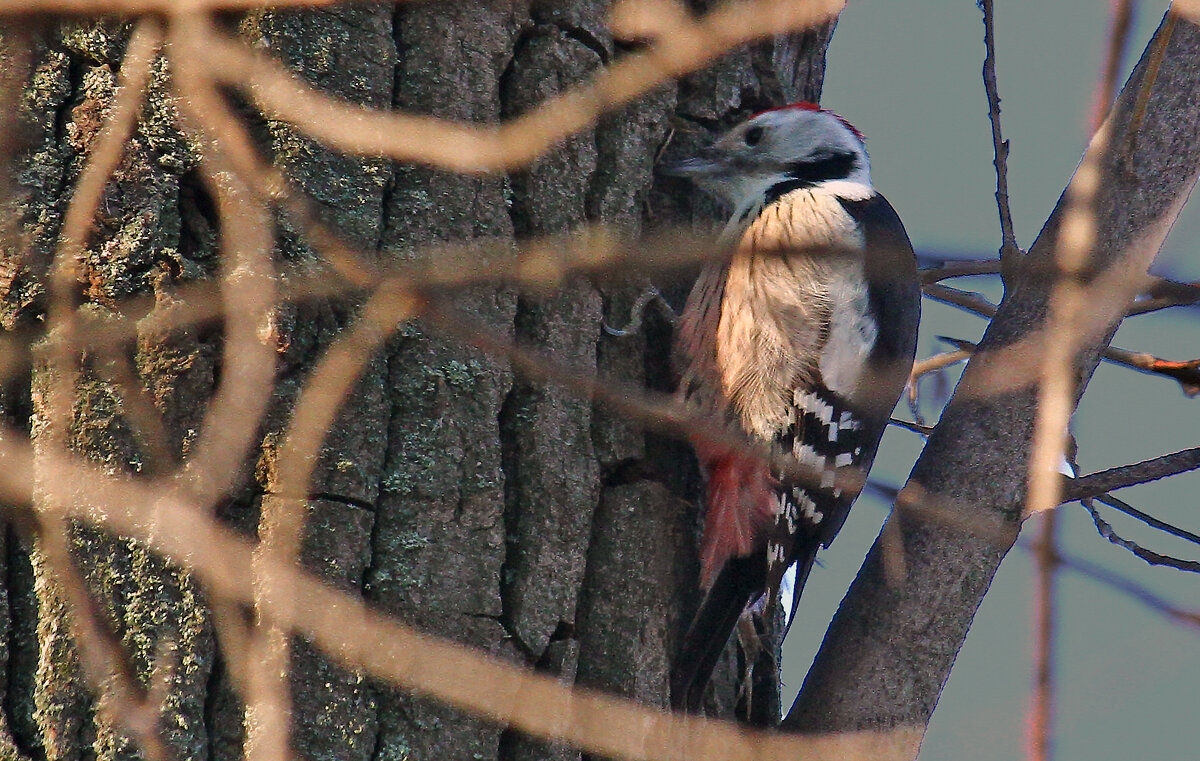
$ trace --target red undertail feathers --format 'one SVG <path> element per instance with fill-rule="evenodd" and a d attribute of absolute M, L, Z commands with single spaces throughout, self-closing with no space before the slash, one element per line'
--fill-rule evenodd
<path fill-rule="evenodd" d="M 776 521 L 778 499 L 775 489 L 777 482 L 771 477 L 768 465 L 759 458 L 726 451 L 718 455 L 701 458 L 708 478 L 707 507 L 700 557 L 701 565 L 701 588 L 708 590 L 728 559 L 748 555 L 756 548 L 756 539 Z"/>

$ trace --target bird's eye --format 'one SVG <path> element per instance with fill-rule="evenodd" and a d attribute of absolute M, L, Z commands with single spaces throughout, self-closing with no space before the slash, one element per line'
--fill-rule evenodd
<path fill-rule="evenodd" d="M 764 128 L 760 126 L 754 126 L 745 132 L 744 139 L 745 144 L 752 147 L 757 145 L 761 140 L 764 134 Z"/>

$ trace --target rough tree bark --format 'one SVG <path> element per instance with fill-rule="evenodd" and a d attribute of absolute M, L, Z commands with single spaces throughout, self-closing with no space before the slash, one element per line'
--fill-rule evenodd
<path fill-rule="evenodd" d="M 415 322 L 404 325 L 368 367 L 328 436 L 311 486 L 304 556 L 310 567 L 419 627 L 583 684 L 665 706 L 668 662 L 679 628 L 695 600 L 695 477 L 688 453 L 565 391 L 521 380 L 501 361 L 445 340 Z M 511 240 L 605 222 L 635 234 L 646 225 L 707 219 L 712 212 L 680 188 L 654 188 L 653 164 L 669 133 L 671 154 L 686 153 L 747 113 L 782 101 L 818 97 L 831 28 L 750 47 L 609 117 L 513 176 L 468 177 L 331 153 L 281 123 L 257 122 L 261 145 L 347 240 L 382 259 L 420 257 L 423 245 L 440 241 Z M 511 117 L 586 77 L 623 52 L 604 27 L 605 2 L 577 1 L 530 6 L 518 3 L 356 4 L 309 12 L 259 12 L 228 20 L 248 40 L 269 50 L 312 83 L 349 100 L 481 123 Z M 129 28 L 125 22 L 44 21 L 27 35 L 9 34 L 10 62 L 31 44 L 12 199 L 25 238 L 5 240 L 0 277 L 4 330 L 35 329 L 46 309 L 46 275 L 72 188 L 110 102 Z M 105 194 L 101 219 L 85 255 L 81 291 L 88 308 L 102 314 L 128 296 L 150 294 L 166 310 L 183 284 L 215 275 L 219 221 L 197 166 L 196 146 L 178 124 L 169 70 L 158 62 L 136 132 Z M 203 592 L 184 572 L 132 543 L 79 528 L 74 537 L 81 570 L 144 681 L 158 660 L 171 670 L 162 723 L 170 748 L 181 761 L 240 757 L 246 718 L 218 649 Z M 109 760 L 136 756 L 133 744 L 98 718 L 66 628 L 61 590 L 27 535 L 10 520 L 0 561 L 0 755 L 7 759 Z M 302 757 L 313 759 L 555 759 L 579 757 L 338 668 L 297 640 L 293 659 L 294 743 Z M 78 390 L 69 442 L 75 451 L 116 472 L 162 473 L 187 456 L 221 371 L 221 332 L 211 326 L 141 336 L 130 357 L 170 436 L 168 461 L 156 461 L 127 421 L 124 401 L 99 358 L 91 358 Z M 456 308 L 583 369 L 666 388 L 668 327 L 651 319 L 642 333 L 624 339 L 601 335 L 601 320 L 622 324 L 643 282 L 576 282 L 548 297 L 486 287 L 457 297 Z M 292 403 L 316 358 L 354 317 L 354 305 L 334 302 L 281 310 L 277 320 L 277 386 L 268 420 L 237 487 L 220 506 L 222 518 L 251 534 L 279 488 L 276 455 Z M 4 417 L 38 435 L 45 421 L 48 368 L 39 364 L 3 391 Z M 313 263 L 313 254 L 281 215 L 276 260 L 284 267 Z M 725 672 L 714 709 L 729 710 L 734 674 Z"/>

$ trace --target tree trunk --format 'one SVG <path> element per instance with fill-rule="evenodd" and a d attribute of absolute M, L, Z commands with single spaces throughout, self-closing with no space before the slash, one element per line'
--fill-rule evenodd
<path fill-rule="evenodd" d="M 665 706 L 670 654 L 696 600 L 696 469 L 685 446 L 658 438 L 563 388 L 524 381 L 501 359 L 468 349 L 415 321 L 403 324 L 366 368 L 327 436 L 309 489 L 304 561 L 335 584 L 360 591 L 372 604 L 422 628 L 574 682 Z M 427 244 L 445 241 L 514 241 L 602 222 L 635 236 L 648 224 L 708 223 L 712 211 L 681 186 L 655 187 L 653 169 L 658 152 L 683 155 L 750 111 L 819 93 L 830 28 L 736 51 L 706 70 L 652 94 L 568 140 L 521 173 L 472 177 L 330 152 L 285 125 L 250 116 L 264 152 L 307 194 L 346 241 L 382 260 L 428 257 Z M 461 3 L 338 6 L 313 12 L 256 12 L 236 20 L 240 34 L 330 93 L 375 108 L 394 108 L 485 124 L 511 117 L 587 78 L 622 53 L 605 28 L 605 4 L 578 1 L 548 5 Z M 47 310 L 48 273 L 67 203 L 112 98 L 129 26 L 115 21 L 53 23 L 7 36 L 12 62 L 29 52 L 19 158 L 10 169 L 22 237 L 5 239 L 0 268 L 3 328 L 35 332 Z M 154 67 L 141 119 L 107 191 L 83 262 L 80 298 L 100 315 L 132 296 L 151 294 L 157 311 L 169 309 L 186 284 L 216 276 L 220 222 L 199 168 L 195 141 L 180 127 L 169 68 L 161 61 Z M 144 685 L 164 669 L 170 674 L 160 726 L 179 761 L 234 759 L 242 754 L 248 720 L 216 638 L 204 591 L 181 570 L 130 542 L 78 527 L 71 533 L 77 564 Z M 16 519 L 8 521 L 0 591 L 0 754 L 13 760 L 104 761 L 137 755 L 134 744 L 101 718 L 72 643 L 61 584 Z M 293 746 L 308 759 L 552 759 L 578 757 L 578 751 L 555 748 L 333 665 L 300 640 L 292 657 Z M 155 451 L 129 421 L 130 406 L 113 376 L 121 358 L 88 356 L 77 390 L 69 446 L 111 471 L 161 476 L 193 453 L 206 404 L 223 376 L 221 325 L 203 325 L 163 335 L 147 329 L 126 353 L 169 434 L 166 451 Z M 455 296 L 452 307 L 587 372 L 668 390 L 669 325 L 652 316 L 629 338 L 605 335 L 600 323 L 623 324 L 645 282 L 632 276 L 623 282 L 576 280 L 553 294 L 524 294 L 507 287 L 480 288 Z M 277 380 L 270 412 L 236 486 L 218 505 L 222 519 L 252 535 L 280 491 L 277 455 L 293 403 L 317 358 L 355 318 L 355 304 L 333 301 L 280 308 L 274 320 Z M 40 361 L 2 391 L 7 422 L 44 438 L 52 370 Z M 281 213 L 275 255 L 280 271 L 316 264 L 302 236 Z M 730 711 L 736 674 L 718 673 L 714 712 Z"/>

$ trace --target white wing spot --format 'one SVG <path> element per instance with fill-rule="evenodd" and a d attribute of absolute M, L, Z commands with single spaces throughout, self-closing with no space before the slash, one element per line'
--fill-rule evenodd
<path fill-rule="evenodd" d="M 773 543 L 770 550 L 772 562 L 777 563 L 782 563 L 784 559 L 784 548 L 779 544 Z"/>
<path fill-rule="evenodd" d="M 818 524 L 823 520 L 824 516 L 822 512 L 817 510 L 815 502 L 812 499 L 797 488 L 793 490 L 793 496 L 796 502 L 799 506 L 802 514 L 811 524 Z"/>
<path fill-rule="evenodd" d="M 800 463 L 810 465 L 823 467 L 825 464 L 825 457 L 811 445 L 804 443 L 797 443 L 794 447 L 793 454 Z"/>
<path fill-rule="evenodd" d="M 796 389 L 793 396 L 794 404 L 799 408 L 815 416 L 825 425 L 830 425 L 833 418 L 834 408 L 811 392 L 801 389 Z"/>
<path fill-rule="evenodd" d="M 834 487 L 836 479 L 836 472 L 833 470 L 828 468 L 823 471 L 820 483 L 820 487 L 823 489 L 831 489 Z"/>

